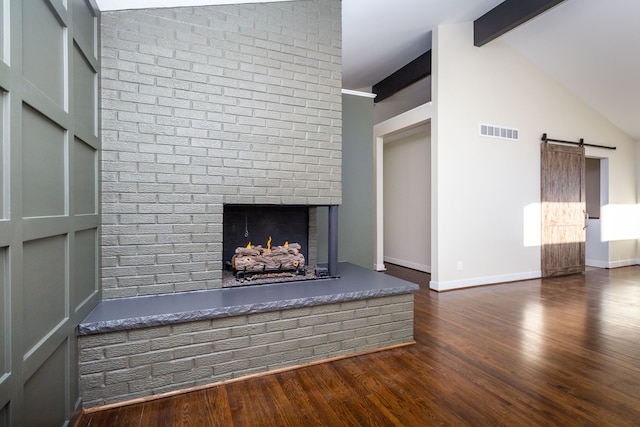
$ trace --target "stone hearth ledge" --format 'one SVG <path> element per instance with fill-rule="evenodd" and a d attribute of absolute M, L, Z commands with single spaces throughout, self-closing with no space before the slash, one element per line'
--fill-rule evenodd
<path fill-rule="evenodd" d="M 338 263 L 338 273 L 340 277 L 305 281 L 242 286 L 238 287 L 179 293 L 103 300 L 78 326 L 78 336 L 87 335 L 211 319 L 342 302 L 411 293 L 420 289 L 418 285 L 348 263 Z"/>

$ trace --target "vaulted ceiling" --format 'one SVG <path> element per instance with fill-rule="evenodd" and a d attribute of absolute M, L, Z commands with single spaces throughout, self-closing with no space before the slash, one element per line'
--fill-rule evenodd
<path fill-rule="evenodd" d="M 640 141 L 640 41 L 640 2 L 625 0 L 566 0 L 560 4 L 502 36 L 502 40 L 543 70 L 634 139 Z M 343 85 L 347 88 L 362 88 L 371 86 L 412 60 L 431 46 L 432 31 L 440 24 L 473 21 L 503 1 L 496 0 L 343 0 Z"/>
<path fill-rule="evenodd" d="M 628 0 L 566 0 L 558 5 L 501 37 L 505 42 L 558 81 L 634 139 L 640 141 L 640 30 L 640 1 Z M 502 2 L 504 0 L 343 0 L 343 87 L 350 89 L 359 89 L 372 86 L 423 53 L 431 47 L 432 32 L 440 24 L 473 21 Z M 122 9 L 140 7 L 183 6 L 191 5 L 254 2 L 249 0 L 96 0 L 102 10 Z"/>
<path fill-rule="evenodd" d="M 635 140 L 640 142 L 640 2 L 624 0 L 566 0 L 555 8 L 503 36 L 506 42 L 551 76 Z"/>

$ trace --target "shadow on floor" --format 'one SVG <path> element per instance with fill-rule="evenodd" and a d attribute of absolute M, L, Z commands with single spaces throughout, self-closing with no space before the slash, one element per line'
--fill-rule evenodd
<path fill-rule="evenodd" d="M 385 263 L 386 271 L 383 273 L 389 275 L 423 286 L 429 286 L 430 278 L 431 277 L 429 273 L 424 272 L 401 266 L 395 264 Z"/>

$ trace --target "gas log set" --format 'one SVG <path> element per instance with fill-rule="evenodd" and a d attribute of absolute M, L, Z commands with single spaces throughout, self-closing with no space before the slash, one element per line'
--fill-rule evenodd
<path fill-rule="evenodd" d="M 272 240 L 270 236 L 265 249 L 262 245 L 253 246 L 250 242 L 246 247 L 237 247 L 231 261 L 231 266 L 236 274 L 236 279 L 241 281 L 250 280 L 256 275 L 263 277 L 266 275 L 296 275 L 305 274 L 305 257 L 300 251 L 302 246 L 297 243 L 290 243 L 286 242 L 280 246 L 271 246 Z"/>

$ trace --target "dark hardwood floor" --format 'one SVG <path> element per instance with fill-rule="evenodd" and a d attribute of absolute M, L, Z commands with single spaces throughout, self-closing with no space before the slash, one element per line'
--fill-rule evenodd
<path fill-rule="evenodd" d="M 640 265 L 610 270 L 591 270 L 582 275 L 480 287 L 443 293 L 430 291 L 426 282 L 420 282 L 421 289 L 415 296 L 415 345 L 230 383 L 178 396 L 86 414 L 78 422 L 78 426 L 498 426 L 640 426 Z"/>

